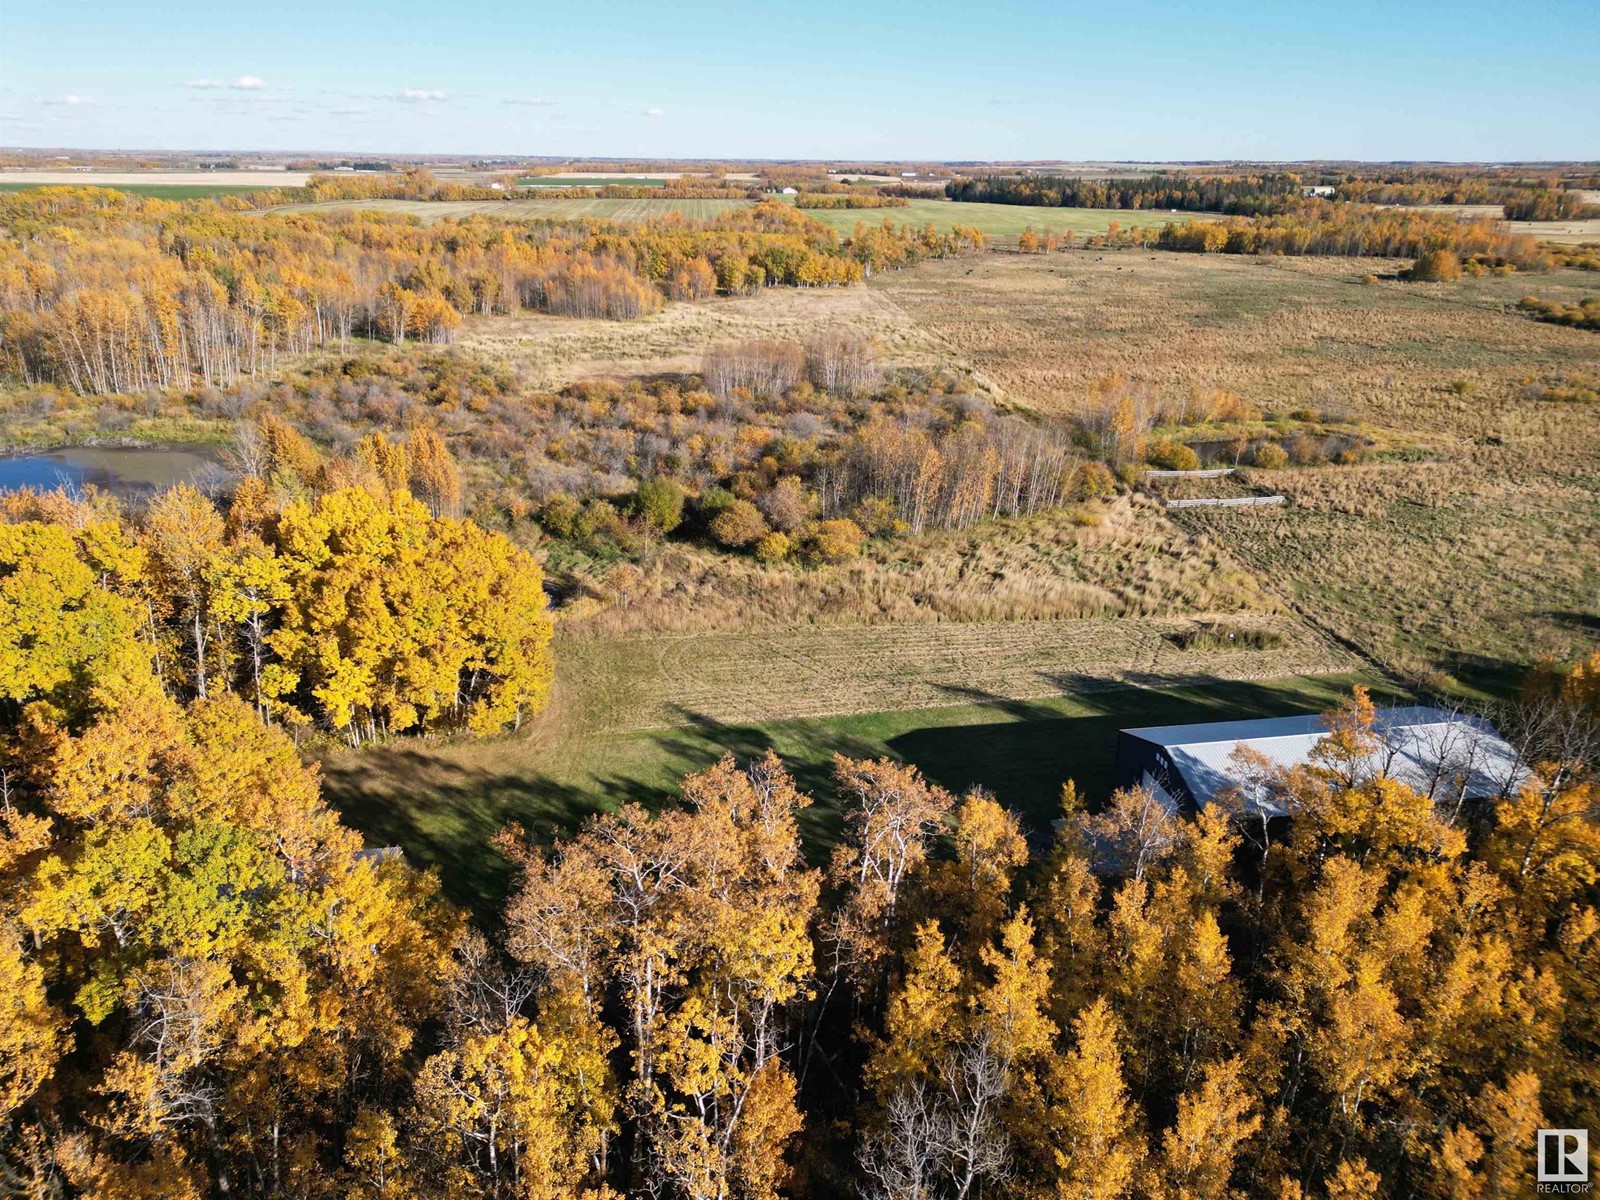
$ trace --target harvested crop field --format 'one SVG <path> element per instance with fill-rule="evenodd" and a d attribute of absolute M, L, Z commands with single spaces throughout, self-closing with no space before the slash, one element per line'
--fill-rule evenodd
<path fill-rule="evenodd" d="M 282 213 L 303 212 L 374 211 L 407 214 L 427 223 L 451 217 L 486 215 L 512 220 L 546 219 L 567 220 L 590 218 L 627 223 L 638 222 L 678 213 L 693 219 L 707 219 L 725 211 L 750 206 L 748 201 L 731 199 L 656 199 L 626 200 L 596 199 L 545 199 L 462 201 L 433 201 L 389 199 L 332 201 L 309 204 L 283 206 L 270 211 Z"/>

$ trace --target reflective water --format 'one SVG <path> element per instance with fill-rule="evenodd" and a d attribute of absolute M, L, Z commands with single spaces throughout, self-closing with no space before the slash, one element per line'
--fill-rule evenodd
<path fill-rule="evenodd" d="M 161 448 L 141 447 L 64 447 L 0 458 L 0 492 L 29 488 L 50 489 L 62 486 L 79 489 L 89 484 L 128 499 L 145 497 L 180 482 L 200 484 L 222 477 L 223 470 L 216 452 L 208 446 L 181 446 Z"/>

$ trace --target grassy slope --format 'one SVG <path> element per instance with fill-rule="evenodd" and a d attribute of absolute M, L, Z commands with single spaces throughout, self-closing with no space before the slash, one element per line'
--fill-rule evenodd
<path fill-rule="evenodd" d="M 805 814 L 804 832 L 811 861 L 822 862 L 838 828 L 838 810 L 827 800 L 829 763 L 834 752 L 857 757 L 889 754 L 916 763 L 933 780 L 955 790 L 980 782 L 1022 813 L 1032 829 L 1047 827 L 1062 781 L 1073 777 L 1094 802 L 1111 789 L 1116 730 L 1122 727 L 1322 710 L 1359 681 L 1382 686 L 1362 676 L 1344 675 L 1142 688 L 1086 686 L 1054 699 L 976 704 L 751 724 L 700 720 L 678 727 L 572 740 L 557 754 L 537 726 L 523 735 L 446 745 L 404 742 L 359 754 L 339 753 L 324 761 L 327 793 L 348 821 L 374 845 L 400 844 L 415 863 L 439 868 L 447 895 L 492 921 L 508 884 L 508 866 L 487 841 L 506 821 L 516 820 L 541 840 L 573 828 L 588 814 L 632 800 L 655 805 L 670 796 L 678 779 L 715 761 L 726 750 L 745 757 L 776 750 L 819 802 Z"/>

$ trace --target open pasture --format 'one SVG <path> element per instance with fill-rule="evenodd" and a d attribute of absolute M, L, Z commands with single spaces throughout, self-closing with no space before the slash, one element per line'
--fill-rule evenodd
<path fill-rule="evenodd" d="M 1417 285 L 1392 279 L 1399 262 L 1082 251 L 1048 256 L 997 255 L 973 261 L 934 263 L 872 283 L 1012 401 L 1050 412 L 1081 412 L 1094 381 L 1118 373 L 1153 400 L 1221 389 L 1237 393 L 1268 417 L 1255 431 L 1272 434 L 1271 415 L 1307 410 L 1353 422 L 1377 440 L 1378 458 L 1367 466 L 1300 468 L 1261 475 L 1291 503 L 1273 511 L 1186 510 L 1178 523 L 1221 541 L 1299 610 L 1389 667 L 1443 686 L 1493 692 L 1514 686 L 1517 670 L 1543 654 L 1569 659 L 1592 645 L 1600 624 L 1599 424 L 1589 403 L 1544 397 L 1539 381 L 1600 378 L 1600 341 L 1593 333 L 1532 322 L 1514 308 L 1529 291 L 1570 303 L 1594 290 L 1593 275 L 1575 270 Z M 1178 436 L 1216 437 L 1202 427 Z"/>
<path fill-rule="evenodd" d="M 594 198 L 586 199 L 451 201 L 432 201 L 392 199 L 335 201 L 278 207 L 272 212 L 378 211 L 411 215 L 426 223 L 452 217 L 484 215 L 513 220 L 568 220 L 590 218 L 629 223 L 678 214 L 697 220 L 706 219 L 728 210 L 748 206 L 747 201 L 726 199 L 658 199 L 626 200 Z"/>
<path fill-rule="evenodd" d="M 613 176 L 587 173 L 524 177 L 516 181 L 517 187 L 546 187 L 550 188 L 620 186 L 647 187 L 665 187 L 669 176 L 661 175 Z"/>
<path fill-rule="evenodd" d="M 1104 234 L 1113 223 L 1124 229 L 1135 226 L 1156 227 L 1197 214 L 1173 214 L 1162 211 L 1042 207 L 980 203 L 963 203 L 941 200 L 910 200 L 906 206 L 881 209 L 807 209 L 807 214 L 847 234 L 861 222 L 876 224 L 886 220 L 918 227 L 930 223 L 943 233 L 959 224 L 975 227 L 991 237 L 1003 240 L 1015 239 L 1028 227 L 1039 233 L 1050 231 L 1083 235 Z"/>

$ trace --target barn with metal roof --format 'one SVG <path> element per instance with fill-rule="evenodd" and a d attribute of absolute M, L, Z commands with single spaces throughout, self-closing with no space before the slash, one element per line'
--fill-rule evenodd
<path fill-rule="evenodd" d="M 1288 768 L 1309 762 L 1310 751 L 1327 731 L 1321 715 L 1307 715 L 1127 729 L 1119 732 L 1115 768 L 1118 787 L 1149 787 L 1172 808 L 1192 813 L 1212 802 L 1220 792 L 1241 783 L 1241 772 L 1232 755 L 1242 744 L 1263 755 L 1272 766 Z M 1512 789 L 1527 772 L 1519 756 L 1487 719 L 1431 707 L 1379 708 L 1373 727 L 1383 744 L 1368 764 L 1372 775 L 1384 774 L 1407 784 L 1440 802 L 1497 797 Z M 1263 796 L 1252 802 L 1269 816 L 1284 815 L 1284 810 Z"/>

